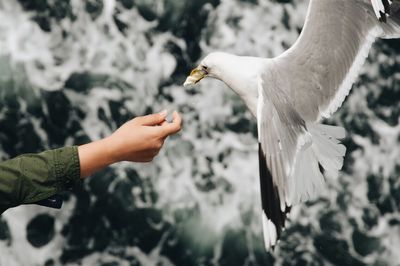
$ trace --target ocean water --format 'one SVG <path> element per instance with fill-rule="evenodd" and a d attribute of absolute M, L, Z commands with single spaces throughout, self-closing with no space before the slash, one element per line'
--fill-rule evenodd
<path fill-rule="evenodd" d="M 0 266 L 27 265 L 259 265 L 400 265 L 400 103 L 400 40 L 378 41 L 374 46 L 351 93 L 339 111 L 325 122 L 345 126 L 347 133 L 344 143 L 347 147 L 344 169 L 337 179 L 327 179 L 327 188 L 318 198 L 293 208 L 287 228 L 275 252 L 265 252 L 262 242 L 256 135 L 256 123 L 240 99 L 221 82 L 206 79 L 197 88 L 187 89 L 181 87 L 188 72 L 209 52 L 218 50 L 243 55 L 270 57 L 280 54 L 296 40 L 303 24 L 308 3 L 304 0 L 85 0 L 0 0 L 0 158 L 4 160 L 20 154 L 71 145 L 78 145 L 106 136 L 129 118 L 165 109 L 181 111 L 184 121 L 183 131 L 168 140 L 159 156 L 150 164 L 121 163 L 106 169 L 87 179 L 81 189 L 63 195 L 65 202 L 61 211 L 35 206 L 23 206 L 9 210 L 0 217 Z"/>

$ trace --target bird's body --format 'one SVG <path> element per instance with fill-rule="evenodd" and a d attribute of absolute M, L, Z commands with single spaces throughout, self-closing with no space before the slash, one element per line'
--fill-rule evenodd
<path fill-rule="evenodd" d="M 338 141 L 345 136 L 344 128 L 320 124 L 321 118 L 327 118 L 339 108 L 348 94 L 364 62 L 373 43 L 376 38 L 400 38 L 400 8 L 396 7 L 398 0 L 323 0 L 311 0 L 305 24 L 300 36 L 294 45 L 280 56 L 270 59 L 254 57 L 243 57 L 219 52 L 208 55 L 187 79 L 186 84 L 193 84 L 207 76 L 222 80 L 242 98 L 246 105 L 257 120 L 259 145 L 260 177 L 262 200 L 264 237 L 266 249 L 276 245 L 284 225 L 286 216 L 292 205 L 307 200 L 321 190 L 324 185 L 323 167 L 324 174 L 329 176 L 336 175 L 342 166 L 346 148 Z"/>

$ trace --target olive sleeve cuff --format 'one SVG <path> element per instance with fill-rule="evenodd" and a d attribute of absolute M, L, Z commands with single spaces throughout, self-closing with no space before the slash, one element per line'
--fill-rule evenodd
<path fill-rule="evenodd" d="M 80 164 L 78 152 L 78 148 L 75 146 L 71 147 L 54 150 L 54 168 L 56 184 L 56 188 L 57 192 L 65 191 L 66 190 L 70 190 L 75 187 L 81 185 L 80 170 Z"/>

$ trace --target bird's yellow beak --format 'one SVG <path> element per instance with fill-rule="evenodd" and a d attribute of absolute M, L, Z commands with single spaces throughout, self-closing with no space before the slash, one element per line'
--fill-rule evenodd
<path fill-rule="evenodd" d="M 187 78 L 184 84 L 185 88 L 187 86 L 193 85 L 197 83 L 202 79 L 208 75 L 207 71 L 202 68 L 200 66 L 192 70 L 190 74 Z"/>

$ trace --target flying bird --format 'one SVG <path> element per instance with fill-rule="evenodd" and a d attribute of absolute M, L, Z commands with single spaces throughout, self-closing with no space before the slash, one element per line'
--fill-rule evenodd
<path fill-rule="evenodd" d="M 281 235 L 288 214 L 292 205 L 308 200 L 317 194 L 324 186 L 324 175 L 328 176 L 337 175 L 342 166 L 346 148 L 339 141 L 345 137 L 345 130 L 340 127 L 321 124 L 321 119 L 330 117 L 342 104 L 349 92 L 376 38 L 400 38 L 400 15 L 399 0 L 310 0 L 308 12 L 302 32 L 294 45 L 282 54 L 274 58 L 263 58 L 235 55 L 219 52 L 211 53 L 202 60 L 199 66 L 192 71 L 185 81 L 185 86 L 192 85 L 207 77 L 218 79 L 222 81 L 241 97 L 248 108 L 257 120 L 259 149 L 259 163 L 264 243 L 267 250 L 274 247 Z"/>

